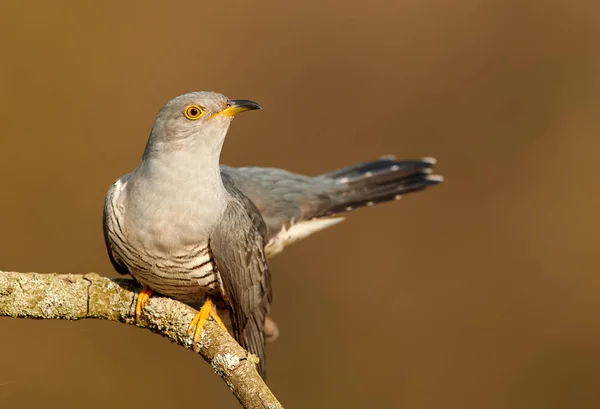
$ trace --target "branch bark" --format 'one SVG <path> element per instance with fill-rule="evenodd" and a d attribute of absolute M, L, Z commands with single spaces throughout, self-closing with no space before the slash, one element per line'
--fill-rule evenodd
<path fill-rule="evenodd" d="M 108 279 L 93 273 L 84 275 L 68 274 L 49 274 L 6 272 L 0 271 L 0 316 L 20 318 L 64 319 L 73 320 L 90 318 L 105 319 L 134 325 L 134 314 L 135 302 L 140 286 L 132 280 L 124 279 Z M 225 331 L 220 328 L 213 320 L 209 319 L 204 326 L 199 344 L 199 354 L 209 363 L 228 386 L 244 408 L 278 409 L 282 407 L 256 371 L 257 357 L 247 352 Z M 175 300 L 153 295 L 146 304 L 140 322 L 137 326 L 151 330 L 190 350 L 193 341 L 187 334 L 187 328 L 195 312 L 192 308 Z"/>

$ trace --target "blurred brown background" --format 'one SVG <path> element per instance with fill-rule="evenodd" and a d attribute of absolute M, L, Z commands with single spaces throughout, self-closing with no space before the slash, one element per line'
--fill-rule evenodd
<path fill-rule="evenodd" d="M 597 237 L 600 200 L 597 164 L 600 152 L 600 4 L 596 1 L 374 1 L 82 2 L 5 0 L 0 6 L 0 187 L 0 270 L 114 274 L 104 250 L 101 228 L 102 199 L 113 180 L 137 166 L 156 113 L 169 98 L 191 90 L 217 90 L 233 98 L 256 99 L 265 109 L 237 118 L 221 158 L 230 165 L 267 165 L 312 174 L 390 153 L 405 157 L 436 156 L 446 184 L 395 203 L 353 213 L 345 223 L 293 246 L 272 261 L 275 295 L 273 313 L 283 333 L 269 348 L 269 385 L 287 408 L 600 408 L 600 260 Z M 228 390 L 201 358 L 149 332 L 105 321 L 53 322 L 1 319 L 0 398 L 2 408 L 238 407 Z"/>

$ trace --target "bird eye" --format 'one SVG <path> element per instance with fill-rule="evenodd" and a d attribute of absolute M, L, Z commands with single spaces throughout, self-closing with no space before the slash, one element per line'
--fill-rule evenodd
<path fill-rule="evenodd" d="M 204 109 L 197 105 L 190 105 L 185 109 L 184 114 L 185 117 L 190 120 L 196 120 L 200 118 L 204 113 Z"/>

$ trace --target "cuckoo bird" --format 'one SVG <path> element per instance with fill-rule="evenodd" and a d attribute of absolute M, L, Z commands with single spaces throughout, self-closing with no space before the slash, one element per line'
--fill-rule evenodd
<path fill-rule="evenodd" d="M 220 154 L 230 123 L 236 114 L 261 107 L 253 101 L 231 100 L 220 94 L 209 92 L 193 92 L 173 98 L 158 113 L 140 163 L 132 172 L 119 178 L 110 187 L 105 199 L 103 224 L 106 247 L 112 264 L 119 273 L 129 274 L 144 286 L 136 300 L 136 321 L 150 295 L 156 292 L 200 308 L 188 328 L 196 349 L 204 322 L 210 317 L 226 329 L 216 310 L 228 311 L 234 337 L 246 349 L 259 357 L 258 371 L 265 377 L 265 326 L 271 303 L 271 280 L 267 258 L 282 251 L 284 247 L 343 220 L 338 214 L 396 199 L 407 193 L 419 191 L 441 182 L 443 178 L 431 174 L 435 159 L 398 160 L 390 156 L 340 169 L 314 177 L 305 176 L 274 168 L 250 167 L 235 168 L 219 165 Z"/>

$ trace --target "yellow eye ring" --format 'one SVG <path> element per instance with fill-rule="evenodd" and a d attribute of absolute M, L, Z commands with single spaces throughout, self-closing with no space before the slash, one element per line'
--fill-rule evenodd
<path fill-rule="evenodd" d="M 204 114 L 204 109 L 197 105 L 190 105 L 185 109 L 184 114 L 185 117 L 190 120 L 196 120 L 203 116 Z"/>

